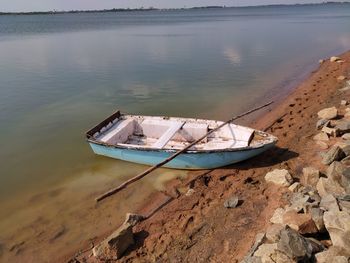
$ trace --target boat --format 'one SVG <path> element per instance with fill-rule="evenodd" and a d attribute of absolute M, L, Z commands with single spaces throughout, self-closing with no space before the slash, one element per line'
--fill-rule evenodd
<path fill-rule="evenodd" d="M 130 162 L 153 166 L 163 161 L 205 135 L 210 131 L 223 124 L 222 121 L 174 117 L 127 115 L 117 111 L 91 129 L 86 134 L 86 138 L 92 149 L 95 154 L 109 157 Z M 230 123 L 218 129 L 207 136 L 201 141 L 182 153 L 174 159 L 164 165 L 164 167 L 179 169 L 211 169 L 229 165 L 246 160 L 260 154 L 274 146 L 277 141 L 276 137 L 264 132 L 250 128 Z"/>

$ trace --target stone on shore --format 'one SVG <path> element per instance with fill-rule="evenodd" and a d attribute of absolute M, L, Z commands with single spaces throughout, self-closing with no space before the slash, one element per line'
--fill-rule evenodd
<path fill-rule="evenodd" d="M 342 59 L 336 56 L 332 56 L 330 59 L 330 62 L 336 62 L 341 60 Z"/>
<path fill-rule="evenodd" d="M 100 244 L 93 248 L 93 255 L 97 258 L 101 260 L 110 260 L 117 259 L 121 258 L 126 249 L 133 244 L 134 244 L 134 240 L 133 236 L 132 227 L 129 223 L 125 223 L 120 227 L 108 237 L 100 243 Z"/>
<path fill-rule="evenodd" d="M 332 146 L 324 155 L 322 161 L 322 163 L 328 165 L 332 163 L 334 161 L 338 161 L 345 157 L 345 155 L 342 149 L 338 146 Z"/>
<path fill-rule="evenodd" d="M 322 197 L 320 204 L 320 208 L 321 208 L 326 211 L 339 211 L 339 207 L 336 198 L 331 194 L 325 195 L 327 196 Z"/>
<path fill-rule="evenodd" d="M 272 217 L 270 218 L 270 222 L 274 224 L 283 224 L 283 216 L 285 212 L 286 211 L 282 208 L 277 208 L 274 213 Z"/>
<path fill-rule="evenodd" d="M 267 182 L 271 182 L 275 184 L 287 187 L 290 186 L 293 181 L 293 179 L 289 172 L 285 169 L 276 169 L 270 172 L 269 172 L 265 175 L 265 179 Z"/>
<path fill-rule="evenodd" d="M 318 181 L 320 176 L 320 171 L 312 167 L 304 167 L 302 171 L 302 175 L 300 179 L 300 183 L 304 185 L 304 186 L 309 185 L 316 187 Z"/>
<path fill-rule="evenodd" d="M 233 196 L 231 197 L 224 202 L 224 207 L 229 208 L 234 208 L 238 206 L 239 202 L 239 198 L 237 196 Z"/>
<path fill-rule="evenodd" d="M 279 240 L 280 236 L 280 232 L 284 227 L 284 225 L 280 224 L 273 224 L 267 228 L 266 233 L 266 237 L 268 241 L 273 242 L 277 242 Z"/>
<path fill-rule="evenodd" d="M 296 231 L 287 226 L 281 230 L 280 235 L 280 239 L 277 245 L 278 250 L 283 252 L 290 258 L 298 261 L 305 262 L 309 262 L 312 256 L 312 254 L 321 251 L 322 247 L 319 246 L 311 241 L 307 239 L 302 236 Z"/>
<path fill-rule="evenodd" d="M 323 132 L 321 132 L 317 134 L 313 137 L 313 140 L 318 141 L 329 141 L 329 138 L 327 134 Z"/>
<path fill-rule="evenodd" d="M 341 136 L 343 140 L 350 140 L 350 133 L 346 133 Z"/>
<path fill-rule="evenodd" d="M 346 190 L 344 191 L 350 192 L 350 167 L 348 166 L 347 166 L 341 162 L 334 162 L 328 167 L 327 172 L 327 177 L 332 180 L 336 182 Z"/>
<path fill-rule="evenodd" d="M 311 214 L 308 214 L 298 213 L 295 211 L 288 211 L 284 214 L 283 219 L 283 223 L 293 229 L 297 231 L 301 234 L 310 234 L 317 233 L 318 231 L 317 227 L 312 219 L 312 218 Z"/>
<path fill-rule="evenodd" d="M 294 193 L 299 191 L 302 187 L 302 185 L 298 182 L 294 182 L 293 184 L 288 187 L 288 188 L 291 192 L 295 192 Z"/>
<path fill-rule="evenodd" d="M 146 218 L 142 215 L 130 213 L 127 213 L 126 216 L 126 220 L 125 218 L 124 224 L 128 224 L 132 226 L 134 226 L 145 219 Z"/>
<path fill-rule="evenodd" d="M 337 77 L 337 80 L 342 81 L 346 79 L 347 78 L 343 75 L 341 75 Z"/>
<path fill-rule="evenodd" d="M 336 128 L 324 127 L 323 127 L 321 131 L 326 134 L 332 137 L 338 137 L 336 136 L 340 133 L 339 132 Z"/>
<path fill-rule="evenodd" d="M 336 118 L 338 114 L 338 111 L 336 107 L 329 107 L 331 108 L 326 108 L 322 110 L 317 113 L 319 118 L 321 119 L 325 119 L 330 120 Z"/>
<path fill-rule="evenodd" d="M 324 211 L 317 207 L 313 208 L 312 207 L 310 213 L 312 218 L 316 226 L 320 233 L 325 231 L 325 227 L 324 223 L 323 218 Z"/>
<path fill-rule="evenodd" d="M 327 150 L 329 147 L 327 143 L 323 141 L 316 141 L 316 144 L 321 148 L 319 149 Z"/>
<path fill-rule="evenodd" d="M 261 258 L 261 262 L 264 263 L 271 262 L 271 260 L 270 256 L 275 253 L 275 250 L 277 250 L 277 243 L 273 243 L 271 244 L 264 244 L 260 245 L 256 252 L 255 251 L 254 256 L 259 257 Z"/>
<path fill-rule="evenodd" d="M 328 211 L 324 213 L 324 220 L 325 226 L 331 238 L 333 245 L 341 248 L 349 253 L 350 253 L 350 214 L 344 211 Z"/>
<path fill-rule="evenodd" d="M 344 261 L 344 257 L 346 259 L 350 258 L 341 250 L 343 249 L 336 246 L 330 246 L 329 249 L 319 253 L 315 254 L 315 256 L 317 263 L 328 263 L 332 262 L 332 263 L 336 262 L 340 263 L 341 262 L 348 263 L 348 261 Z"/>
<path fill-rule="evenodd" d="M 328 178 L 320 178 L 316 186 L 318 192 L 321 197 L 323 197 L 329 194 L 340 195 L 341 195 L 345 194 L 345 190 L 336 182 L 335 181 Z"/>
<path fill-rule="evenodd" d="M 335 129 L 339 131 L 342 134 L 346 133 L 350 131 L 350 121 L 344 120 L 341 121 L 336 124 Z"/>
<path fill-rule="evenodd" d="M 349 104 L 348 103 L 346 100 L 341 100 L 340 104 L 341 106 L 345 106 Z M 341 80 L 344 80 L 345 78 L 343 75 L 344 79 Z M 339 81 L 339 76 L 338 79 Z"/>
<path fill-rule="evenodd" d="M 321 119 L 317 121 L 316 125 L 316 129 L 321 129 L 323 127 L 327 127 L 329 123 L 329 120 L 323 119 Z"/>

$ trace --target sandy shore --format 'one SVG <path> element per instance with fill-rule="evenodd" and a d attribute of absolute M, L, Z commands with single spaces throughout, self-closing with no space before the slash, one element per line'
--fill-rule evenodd
<path fill-rule="evenodd" d="M 166 192 L 154 194 L 139 213 L 148 214 L 165 201 L 170 201 L 150 217 L 133 228 L 135 235 L 136 243 L 127 250 L 119 262 L 169 262 L 238 262 L 244 257 L 252 245 L 256 234 L 265 230 L 275 209 L 286 203 L 288 198 L 288 190 L 265 182 L 264 177 L 266 173 L 276 168 L 284 168 L 289 170 L 297 181 L 300 176 L 302 168 L 310 164 L 320 170 L 324 169 L 319 157 L 320 152 L 324 151 L 311 138 L 317 133 L 315 126 L 318 111 L 329 106 L 338 105 L 341 99 L 350 100 L 350 94 L 338 91 L 343 87 L 345 80 L 337 80 L 340 75 L 350 76 L 350 51 L 340 56 L 346 62 L 340 63 L 326 61 L 284 99 L 273 106 L 253 121 L 250 126 L 259 129 L 264 130 L 280 138 L 277 147 L 253 159 L 240 164 L 211 171 L 199 171 L 193 172 L 185 179 L 177 179 L 168 184 Z M 236 195 L 242 200 L 242 204 L 234 209 L 228 209 L 223 206 L 224 201 L 232 195 Z M 85 252 L 76 254 L 75 259 L 80 261 L 97 262 L 95 258 L 91 256 L 91 250 L 82 247 Z M 72 258 L 72 255 L 65 255 L 57 261 L 66 261 Z M 105 236 L 99 236 L 95 242 L 102 240 Z"/>

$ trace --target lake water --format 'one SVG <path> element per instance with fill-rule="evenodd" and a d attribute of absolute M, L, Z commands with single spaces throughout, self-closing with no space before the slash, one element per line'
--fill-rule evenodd
<path fill-rule="evenodd" d="M 94 197 L 105 190 L 142 171 L 145 167 L 93 155 L 84 139 L 84 132 L 99 121 L 117 109 L 129 113 L 225 119 L 246 109 L 265 98 L 281 92 L 316 66 L 320 58 L 338 54 L 350 49 L 350 4 L 333 5 L 168 11 L 15 16 L 0 16 L 0 258 L 44 262 L 58 258 L 66 248 L 76 249 L 83 241 L 114 228 L 123 219 L 125 212 L 134 212 L 155 189 L 161 189 L 164 179 L 187 174 L 181 171 L 161 170 L 98 207 L 94 203 Z"/>

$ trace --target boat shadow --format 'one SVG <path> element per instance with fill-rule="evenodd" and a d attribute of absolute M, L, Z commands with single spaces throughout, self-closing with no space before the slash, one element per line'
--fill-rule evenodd
<path fill-rule="evenodd" d="M 238 163 L 223 167 L 220 169 L 238 169 L 245 170 L 257 168 L 261 168 L 273 166 L 281 163 L 295 158 L 299 156 L 300 155 L 296 152 L 292 151 L 287 148 L 283 148 L 276 146 L 259 155 L 250 159 Z"/>

